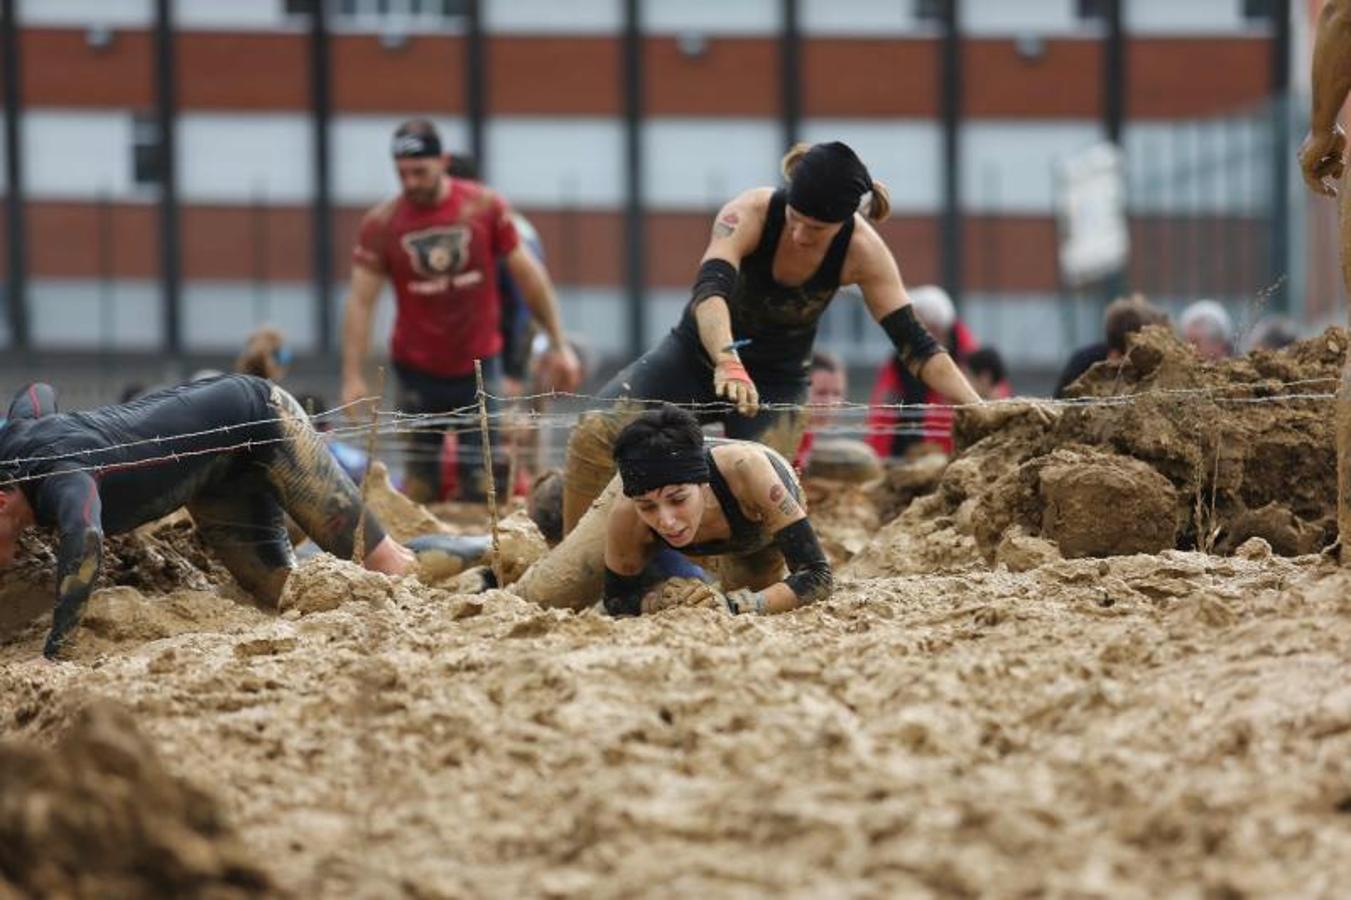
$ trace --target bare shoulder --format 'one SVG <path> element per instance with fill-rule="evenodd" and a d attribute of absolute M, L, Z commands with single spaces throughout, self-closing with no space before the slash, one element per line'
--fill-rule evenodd
<path fill-rule="evenodd" d="M 743 501 L 749 500 L 756 492 L 756 488 L 776 479 L 777 475 L 766 454 L 766 446 L 750 441 L 736 441 L 715 446 L 712 451 L 714 460 L 735 495 Z"/>
<path fill-rule="evenodd" d="M 897 265 L 891 249 L 872 223 L 864 215 L 856 213 L 854 219 L 854 229 L 846 256 L 841 278 L 841 284 L 857 284 L 880 274 L 896 270 Z"/>

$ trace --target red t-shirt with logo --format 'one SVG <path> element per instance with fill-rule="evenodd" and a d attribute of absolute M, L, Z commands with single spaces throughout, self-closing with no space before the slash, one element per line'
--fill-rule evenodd
<path fill-rule="evenodd" d="M 501 352 L 503 344 L 499 326 L 501 312 L 495 264 L 515 249 L 520 241 L 507 204 L 495 192 L 476 182 L 452 178 L 444 200 L 435 206 L 417 206 L 401 196 L 373 208 L 363 218 L 353 256 L 355 263 L 387 276 L 393 283 L 397 305 L 391 345 L 391 358 L 400 365 L 434 376 L 455 377 L 472 373 L 474 358 L 487 359 Z"/>

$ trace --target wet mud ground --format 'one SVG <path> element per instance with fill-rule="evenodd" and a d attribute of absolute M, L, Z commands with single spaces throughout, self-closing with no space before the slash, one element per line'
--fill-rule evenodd
<path fill-rule="evenodd" d="M 34 664 L 48 621 L 40 558 L 0 592 L 10 618 L 0 639 L 0 896 L 542 897 L 1344 897 L 1351 881 L 1351 577 L 1322 555 L 1271 551 L 1276 540 L 1246 536 L 1224 555 L 1224 536 L 1189 519 L 1197 508 L 1180 484 L 1154 486 L 1155 516 L 1177 515 L 1152 551 L 1081 557 L 1082 548 L 1064 539 L 1074 507 L 1055 492 L 1112 492 L 1122 480 L 1193 477 L 1166 440 L 1147 474 L 1120 462 L 1126 438 L 1087 441 L 1113 425 L 1015 414 L 1004 446 L 986 434 L 945 470 L 933 468 L 923 494 L 888 524 L 820 505 L 838 589 L 829 601 L 785 616 L 732 618 L 704 608 L 678 608 L 635 620 L 539 609 L 500 590 L 477 596 L 392 580 L 322 557 L 305 563 L 290 584 L 281 614 L 253 608 L 195 550 L 191 530 L 178 525 L 130 538 L 110 550 L 114 578 L 93 598 L 75 648 L 75 663 L 51 669 Z M 1221 524 L 1272 501 L 1270 482 L 1221 477 L 1212 513 Z M 1068 487 L 1047 475 L 1074 456 L 1102 479 Z M 1297 491 L 1281 503 L 1314 529 L 1322 513 Z"/>

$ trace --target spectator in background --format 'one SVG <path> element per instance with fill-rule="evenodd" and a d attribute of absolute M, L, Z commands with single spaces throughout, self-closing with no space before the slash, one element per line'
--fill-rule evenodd
<path fill-rule="evenodd" d="M 1118 360 L 1125 354 L 1128 338 L 1148 325 L 1166 324 L 1168 320 L 1167 313 L 1148 301 L 1142 294 L 1136 293 L 1128 297 L 1118 298 L 1107 306 L 1104 318 L 1105 341 L 1088 345 L 1075 352 L 1067 363 L 1058 380 L 1053 396 L 1058 399 L 1065 397 L 1067 388 L 1097 362 Z"/>
<path fill-rule="evenodd" d="M 843 362 L 834 354 L 823 351 L 815 351 L 811 359 L 808 403 L 810 407 L 808 424 L 794 460 L 795 467 L 800 471 L 805 471 L 817 430 L 828 428 L 835 421 L 838 406 L 847 399 L 847 373 Z"/>
<path fill-rule="evenodd" d="M 1248 351 L 1274 351 L 1279 350 L 1299 340 L 1299 330 L 1294 322 L 1284 316 L 1268 316 L 1258 322 L 1248 339 Z"/>
<path fill-rule="evenodd" d="M 1006 367 L 999 352 L 994 347 L 983 347 L 971 353 L 967 361 L 967 365 L 972 384 L 983 400 L 1004 399 L 1012 395 L 1011 387 L 1008 381 Z"/>
<path fill-rule="evenodd" d="M 343 404 L 350 404 L 370 394 L 363 370 L 375 307 L 385 281 L 393 282 L 397 306 L 390 351 L 398 382 L 397 407 L 412 414 L 436 414 L 473 407 L 477 399 L 475 359 L 482 360 L 486 390 L 501 395 L 501 302 L 496 278 L 498 262 L 503 259 L 551 345 L 544 364 L 550 386 L 572 391 L 581 379 L 580 366 L 564 335 L 553 285 L 535 257 L 523 247 L 505 199 L 483 185 L 445 173 L 450 161 L 434 125 L 423 118 L 402 123 L 394 134 L 390 152 L 401 184 L 400 194 L 372 208 L 363 219 L 354 253 L 343 335 Z M 412 430 L 403 488 L 412 499 L 425 503 L 440 495 L 443 426 Z M 487 485 L 478 451 L 481 438 L 472 416 L 463 417 L 458 479 L 462 499 L 482 500 Z M 496 482 L 505 489 L 505 458 L 498 459 L 502 477 Z M 496 412 L 496 401 L 489 399 L 490 412 Z"/>
<path fill-rule="evenodd" d="M 1213 300 L 1205 299 L 1194 302 L 1183 310 L 1179 322 L 1182 338 L 1192 346 L 1203 360 L 1216 361 L 1233 355 L 1234 326 L 1230 316 L 1223 306 Z"/>
<path fill-rule="evenodd" d="M 279 382 L 285 377 L 294 356 L 285 341 L 283 332 L 273 326 L 262 326 L 254 331 L 247 340 L 244 348 L 235 363 L 235 372 L 264 378 L 273 382 Z"/>
<path fill-rule="evenodd" d="M 879 371 L 870 398 L 871 409 L 867 421 L 868 442 L 881 457 L 905 457 L 916 446 L 923 443 L 933 444 L 944 452 L 952 452 L 952 411 L 944 407 L 949 401 L 916 379 L 894 354 Z M 957 318 L 954 304 L 945 290 L 937 285 L 920 285 L 909 291 L 919 322 L 933 335 L 961 368 L 966 366 L 969 356 L 979 345 L 969 328 Z M 925 406 L 923 410 L 904 411 L 894 408 L 899 404 Z"/>

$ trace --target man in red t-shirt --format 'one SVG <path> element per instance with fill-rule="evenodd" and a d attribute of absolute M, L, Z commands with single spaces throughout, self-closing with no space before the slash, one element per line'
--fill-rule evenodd
<path fill-rule="evenodd" d="M 579 364 L 561 328 L 556 297 L 547 273 L 520 241 L 506 202 L 490 189 L 474 181 L 451 178 L 446 172 L 448 160 L 435 127 L 427 120 L 411 120 L 395 130 L 392 152 L 403 192 L 373 208 L 364 216 L 356 244 L 343 333 L 343 403 L 351 404 L 370 393 L 362 371 L 375 305 L 386 278 L 393 283 L 397 305 L 390 354 L 398 380 L 398 408 L 407 413 L 440 414 L 477 404 L 474 360 L 482 360 L 487 392 L 500 395 L 502 337 L 496 261 L 504 259 L 532 315 L 551 343 L 543 363 L 548 387 L 563 391 L 574 390 L 582 378 Z M 403 489 L 412 498 L 426 503 L 439 497 L 439 458 L 445 425 L 439 424 L 411 431 Z M 462 500 L 486 497 L 477 415 L 467 415 L 459 433 L 459 481 Z"/>

